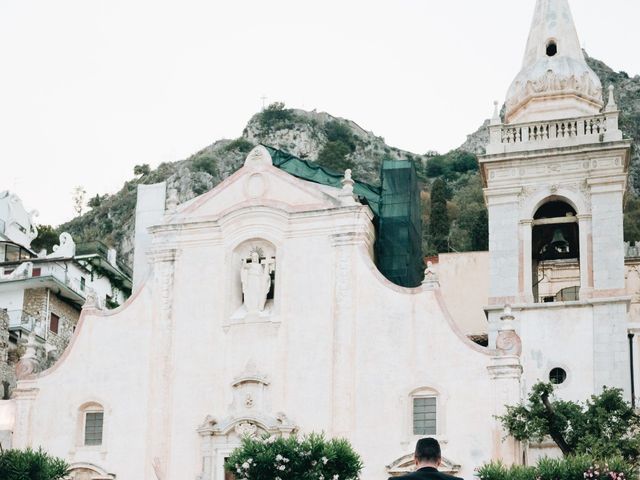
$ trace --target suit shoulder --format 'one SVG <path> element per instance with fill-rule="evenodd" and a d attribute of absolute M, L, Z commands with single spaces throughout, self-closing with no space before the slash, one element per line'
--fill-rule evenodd
<path fill-rule="evenodd" d="M 464 480 L 460 477 L 457 477 L 449 474 L 439 472 L 439 478 L 442 480 Z"/>

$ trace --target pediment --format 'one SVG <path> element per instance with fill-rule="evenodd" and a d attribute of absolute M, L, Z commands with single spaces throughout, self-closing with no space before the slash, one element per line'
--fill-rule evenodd
<path fill-rule="evenodd" d="M 110 474 L 103 469 L 93 464 L 80 462 L 81 463 L 75 463 L 70 466 L 68 479 L 73 480 L 112 480 L 116 478 L 114 474 Z"/>
<path fill-rule="evenodd" d="M 405 475 L 414 471 L 415 471 L 414 454 L 410 453 L 403 456 L 397 459 L 390 464 L 386 466 L 388 474 L 393 477 Z M 449 459 L 442 457 L 442 463 L 438 469 L 440 472 L 452 475 L 456 474 L 462 467 Z"/>
<path fill-rule="evenodd" d="M 215 217 L 238 208 L 254 206 L 270 206 L 289 211 L 302 211 L 332 208 L 340 204 L 339 198 L 328 193 L 334 190 L 338 193 L 339 189 L 333 189 L 299 179 L 273 166 L 268 152 L 263 146 L 258 146 L 249 153 L 243 167 L 212 190 L 178 208 L 177 214 L 181 217 Z"/>

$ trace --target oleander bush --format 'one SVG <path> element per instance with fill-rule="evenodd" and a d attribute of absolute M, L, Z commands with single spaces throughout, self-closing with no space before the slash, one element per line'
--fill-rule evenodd
<path fill-rule="evenodd" d="M 576 455 L 558 459 L 544 458 L 540 459 L 536 466 L 529 467 L 517 465 L 508 467 L 500 462 L 493 462 L 483 465 L 476 473 L 481 480 L 624 480 L 631 479 L 637 476 L 637 472 L 635 468 L 621 457 L 614 457 L 599 461 L 588 455 Z"/>
<path fill-rule="evenodd" d="M 324 435 L 311 434 L 303 437 L 292 436 L 287 438 L 272 436 L 264 436 L 260 438 L 245 437 L 240 447 L 234 451 L 227 461 L 225 468 L 239 480 L 259 479 L 266 480 L 356 480 L 362 468 L 361 460 L 348 441 L 343 439 L 325 439 Z"/>
<path fill-rule="evenodd" d="M 49 455 L 41 449 L 35 451 L 29 448 L 25 450 L 19 450 L 15 449 L 0 451 L 0 479 L 5 480 L 60 480 L 66 477 L 69 472 L 69 465 L 63 460 Z"/>

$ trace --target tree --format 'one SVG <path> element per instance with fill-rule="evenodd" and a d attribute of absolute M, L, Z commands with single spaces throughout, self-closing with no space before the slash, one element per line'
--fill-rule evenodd
<path fill-rule="evenodd" d="M 96 208 L 100 206 L 101 205 L 103 200 L 107 197 L 107 195 L 101 196 L 97 193 L 96 196 L 91 198 L 87 203 L 88 207 L 92 208 Z"/>
<path fill-rule="evenodd" d="M 437 253 L 440 253 L 449 251 L 448 240 L 450 228 L 450 221 L 447 209 L 446 190 L 446 185 L 443 179 L 438 178 L 433 183 L 431 190 L 431 205 L 429 227 L 429 234 L 430 240 Z"/>
<path fill-rule="evenodd" d="M 517 440 L 541 442 L 545 436 L 551 437 L 564 455 L 588 454 L 596 458 L 604 458 L 618 455 L 634 465 L 640 464 L 640 418 L 629 404 L 623 399 L 621 389 L 605 388 L 600 395 L 592 395 L 584 404 L 553 398 L 553 384 L 540 382 L 533 386 L 528 398 L 528 405 L 507 406 L 507 413 L 499 418 L 504 428 Z"/>
<path fill-rule="evenodd" d="M 32 241 L 31 246 L 32 249 L 37 252 L 45 248 L 48 252 L 52 252 L 53 246 L 59 243 L 59 232 L 55 228 L 50 225 L 38 225 L 37 229 L 38 231 L 38 236 Z"/>
<path fill-rule="evenodd" d="M 260 123 L 263 128 L 277 130 L 285 128 L 291 123 L 295 116 L 292 109 L 286 109 L 284 102 L 274 102 L 268 106 L 260 113 L 258 118 Z"/>
<path fill-rule="evenodd" d="M 318 155 L 317 162 L 321 165 L 337 172 L 342 172 L 348 168 L 352 168 L 353 166 L 352 162 L 348 161 L 347 157 L 351 152 L 350 147 L 345 143 L 338 141 L 329 141 L 324 146 Z"/>
<path fill-rule="evenodd" d="M 5 480 L 25 480 L 29 479 L 46 480 L 60 480 L 66 477 L 69 473 L 69 466 L 64 460 L 50 456 L 41 449 L 35 451 L 29 448 L 25 450 L 19 450 L 15 449 L 2 451 L 0 446 L 0 479 Z"/>
<path fill-rule="evenodd" d="M 134 175 L 142 175 L 140 176 L 148 175 L 151 171 L 149 164 L 142 164 L 140 165 L 135 165 L 134 168 Z"/>
<path fill-rule="evenodd" d="M 86 191 L 83 186 L 76 186 L 72 191 L 72 196 L 73 206 L 76 216 L 81 216 L 84 208 L 85 203 Z"/>

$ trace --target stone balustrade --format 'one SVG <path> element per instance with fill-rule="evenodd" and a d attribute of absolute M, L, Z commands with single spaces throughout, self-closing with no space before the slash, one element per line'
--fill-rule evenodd
<path fill-rule="evenodd" d="M 545 148 L 597 143 L 621 140 L 622 134 L 618 126 L 619 111 L 609 111 L 598 115 L 568 119 L 511 124 L 492 123 L 489 127 L 490 137 L 487 147 L 487 154 L 507 153 Z"/>

